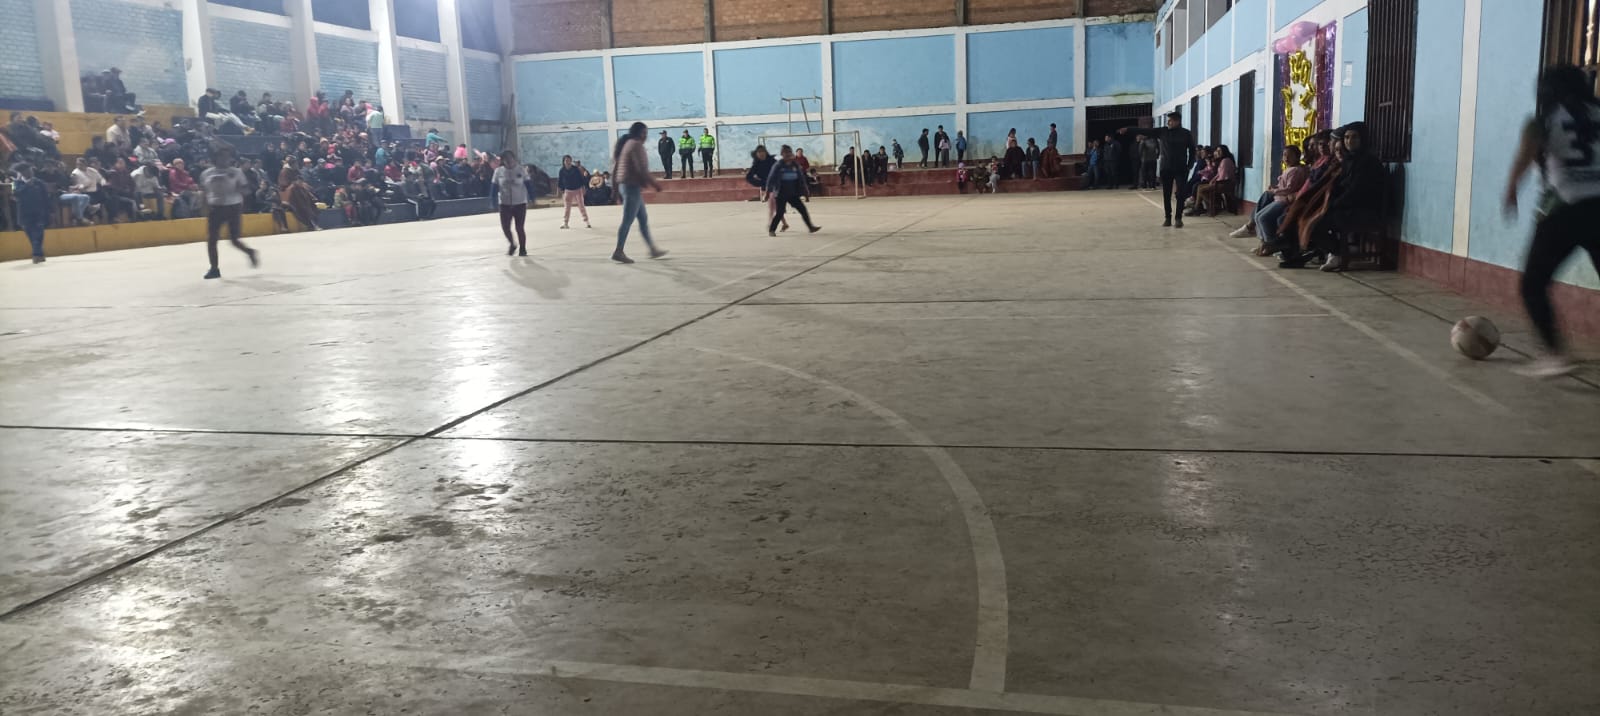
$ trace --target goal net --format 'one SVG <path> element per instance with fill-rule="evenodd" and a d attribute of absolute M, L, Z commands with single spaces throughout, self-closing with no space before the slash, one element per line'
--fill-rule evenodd
<path fill-rule="evenodd" d="M 852 156 L 851 166 L 856 180 L 847 183 L 851 188 L 853 198 L 861 199 L 866 197 L 864 184 L 861 180 L 864 175 L 861 156 L 863 149 L 859 130 L 837 132 L 764 133 L 758 137 L 759 143 L 767 148 L 771 155 L 778 156 L 782 145 L 788 145 L 797 150 L 803 150 L 811 168 L 816 171 L 819 181 L 832 196 L 844 196 L 839 192 L 838 177 L 839 165 L 843 157 Z M 849 149 L 855 149 L 854 155 L 849 154 Z"/>

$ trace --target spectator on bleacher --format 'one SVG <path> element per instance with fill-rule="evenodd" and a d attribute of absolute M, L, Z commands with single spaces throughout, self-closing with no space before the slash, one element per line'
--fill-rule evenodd
<path fill-rule="evenodd" d="M 1327 254 L 1327 260 L 1320 269 L 1324 271 L 1337 271 L 1345 268 L 1344 243 L 1339 233 L 1375 222 L 1381 208 L 1383 188 L 1387 178 L 1386 170 L 1366 144 L 1366 123 L 1358 121 L 1347 125 L 1335 134 L 1342 132 L 1342 140 L 1336 142 L 1335 147 L 1339 154 L 1339 169 L 1325 210 L 1318 215 L 1314 213 L 1301 221 L 1301 248 Z M 1297 261 L 1287 260 L 1279 265 L 1291 269 Z M 1297 259 L 1302 266 L 1308 259 L 1303 252 Z"/>
<path fill-rule="evenodd" d="M 44 122 L 38 130 L 39 134 L 52 142 L 59 143 L 60 137 L 60 133 L 54 129 L 52 122 Z"/>
<path fill-rule="evenodd" d="M 420 174 L 412 173 L 407 175 L 402 186 L 402 191 L 406 201 L 414 207 L 418 220 L 431 218 L 436 208 L 436 202 L 429 194 L 428 188 L 422 184 Z"/>
<path fill-rule="evenodd" d="M 58 202 L 69 207 L 74 224 L 78 226 L 89 225 L 88 212 L 92 201 L 90 192 L 97 192 L 103 179 L 89 168 L 86 159 L 80 157 L 76 160 L 77 168 L 72 171 L 66 185 L 67 189 L 60 195 Z"/>
<path fill-rule="evenodd" d="M 26 164 L 20 164 L 15 171 L 16 177 L 12 185 L 12 197 L 18 208 L 18 222 L 30 244 L 34 264 L 45 262 L 43 246 L 45 231 L 52 208 L 49 189 L 43 180 L 35 176 L 33 166 Z"/>
<path fill-rule="evenodd" d="M 366 120 L 368 131 L 372 138 L 376 141 L 386 141 L 388 137 L 386 125 L 386 119 L 381 105 L 373 105 L 366 115 Z"/>
<path fill-rule="evenodd" d="M 301 169 L 293 165 L 292 161 L 286 161 L 278 176 L 279 200 L 283 206 L 295 216 L 302 226 L 318 231 L 321 227 L 316 222 L 316 203 L 311 188 L 302 177 Z"/>
<path fill-rule="evenodd" d="M 427 147 L 432 148 L 438 144 L 444 143 L 444 139 L 437 128 L 429 128 L 426 133 L 425 140 Z"/>
<path fill-rule="evenodd" d="M 988 174 L 987 179 L 988 189 L 991 194 L 997 194 L 999 190 L 1002 170 L 999 158 L 992 156 L 988 164 L 987 170 Z"/>
<path fill-rule="evenodd" d="M 280 111 L 270 92 L 263 92 L 260 99 L 256 105 L 255 112 L 258 119 L 258 126 L 263 133 L 274 133 L 278 131 L 282 116 Z"/>
<path fill-rule="evenodd" d="M 800 164 L 803 170 L 810 173 L 812 168 L 810 163 L 804 152 L 803 148 L 797 147 L 795 149 L 795 161 Z"/>
<path fill-rule="evenodd" d="M 958 130 L 954 144 L 954 147 L 957 153 L 957 163 L 962 162 L 969 147 L 969 143 L 963 132 L 965 131 Z"/>
<path fill-rule="evenodd" d="M 250 130 L 239 117 L 228 111 L 224 110 L 220 102 L 221 92 L 214 88 L 207 88 L 202 96 L 196 100 L 197 111 L 199 116 L 214 123 L 222 123 L 236 127 L 241 132 L 246 132 Z"/>
<path fill-rule="evenodd" d="M 877 168 L 877 173 L 882 183 L 887 183 L 890 170 L 889 156 L 887 150 L 884 146 L 880 145 L 879 149 L 875 156 Z"/>
<path fill-rule="evenodd" d="M 944 167 L 948 166 L 950 158 L 949 154 L 953 146 L 949 136 L 944 129 L 942 125 L 939 125 L 933 137 L 933 148 L 937 151 L 935 165 L 939 167 Z"/>
<path fill-rule="evenodd" d="M 102 189 L 102 203 L 107 221 L 115 224 L 118 214 L 125 214 L 129 220 L 137 220 L 140 215 L 136 189 L 126 161 L 119 157 L 110 168 L 103 172 L 105 183 Z"/>
<path fill-rule="evenodd" d="M 258 122 L 257 115 L 244 90 L 239 90 L 229 101 L 229 110 L 243 122 L 252 127 L 256 127 Z"/>
<path fill-rule="evenodd" d="M 465 143 L 461 144 L 458 144 L 453 153 L 453 159 L 457 162 L 466 162 L 469 158 L 470 151 Z"/>
<path fill-rule="evenodd" d="M 104 192 L 106 180 L 101 170 L 100 159 L 91 157 L 79 157 L 76 161 L 75 168 L 71 175 L 73 192 L 89 196 L 89 206 L 86 213 L 93 214 L 99 213 L 103 219 L 111 219 L 111 208 L 107 204 L 107 198 Z"/>
<path fill-rule="evenodd" d="M 1002 159 L 1002 179 L 1013 179 L 1022 178 L 1027 161 L 1027 153 L 1013 140 L 1008 140 L 1008 146 Z"/>
<path fill-rule="evenodd" d="M 347 89 L 339 101 L 335 111 L 338 117 L 343 120 L 346 124 L 352 126 L 360 120 L 357 103 L 353 95 L 353 90 Z"/>
<path fill-rule="evenodd" d="M 1024 175 L 1037 181 L 1040 177 L 1040 166 L 1042 159 L 1042 152 L 1036 143 L 1034 138 L 1027 139 L 1027 145 L 1024 150 L 1026 154 L 1024 166 Z"/>
<path fill-rule="evenodd" d="M 185 160 L 181 157 L 172 160 L 168 169 L 167 186 L 171 194 L 175 197 L 199 189 L 192 176 L 188 173 Z"/>
<path fill-rule="evenodd" d="M 121 70 L 116 67 L 112 67 L 102 73 L 102 84 L 105 92 L 107 112 L 127 113 L 132 114 L 140 111 L 135 94 L 128 92 L 125 85 L 121 79 Z"/>
<path fill-rule="evenodd" d="M 131 151 L 132 143 L 130 134 L 127 128 L 127 119 L 122 116 L 118 116 L 113 119 L 113 124 L 107 128 L 104 134 L 104 141 L 120 153 L 126 153 Z"/>
<path fill-rule="evenodd" d="M 848 181 L 853 181 L 856 177 L 856 159 L 854 146 L 851 146 L 844 157 L 841 160 L 837 168 L 837 173 L 839 177 L 839 186 L 844 187 Z"/>
<path fill-rule="evenodd" d="M 143 165 L 134 171 L 133 176 L 135 191 L 135 200 L 142 206 L 145 199 L 153 199 L 157 202 L 154 218 L 161 219 L 166 219 L 166 208 L 167 192 L 161 184 L 159 171 L 155 165 Z"/>
<path fill-rule="evenodd" d="M 42 135 L 37 129 L 26 122 L 20 112 L 12 112 L 5 130 L 11 142 L 21 150 L 29 149 L 38 151 L 44 156 L 51 159 L 55 159 L 61 157 L 54 141 Z"/>
<path fill-rule="evenodd" d="M 332 109 L 327 99 L 325 91 L 318 91 L 308 100 L 305 112 L 305 123 L 312 131 L 324 136 L 332 135 L 334 130 L 331 115 Z"/>

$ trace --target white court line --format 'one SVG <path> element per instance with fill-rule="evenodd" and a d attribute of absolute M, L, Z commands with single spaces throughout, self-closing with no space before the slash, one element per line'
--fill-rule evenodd
<path fill-rule="evenodd" d="M 1009 610 L 1006 572 L 996 529 L 981 496 L 964 471 L 942 447 L 898 414 L 864 395 L 826 379 L 786 366 L 751 357 L 699 346 L 685 345 L 689 349 L 759 365 L 821 386 L 845 396 L 866 408 L 917 445 L 937 468 L 954 496 L 964 518 L 975 560 L 978 610 L 973 660 L 970 683 L 971 689 L 988 692 L 1004 691 L 1008 645 Z"/>
<path fill-rule="evenodd" d="M 1507 407 L 1491 397 L 1461 382 L 1441 368 L 1368 325 L 1334 306 L 1324 299 L 1283 276 L 1277 271 L 1255 260 L 1211 234 L 1202 234 L 1207 238 L 1245 263 L 1263 272 L 1307 301 L 1337 318 L 1352 328 L 1374 340 L 1385 348 L 1433 376 L 1482 407 L 1501 413 L 1509 413 Z M 1157 208 L 1163 207 L 1141 193 L 1138 197 Z"/>
<path fill-rule="evenodd" d="M 840 243 L 857 239 L 863 235 L 877 231 L 881 227 L 894 222 L 894 220 L 880 222 L 870 228 L 859 231 L 849 236 L 843 237 L 801 254 L 788 256 L 752 272 L 710 288 L 704 289 L 700 293 L 711 293 L 744 281 L 766 272 L 780 265 L 815 255 Z"/>
<path fill-rule="evenodd" d="M 1600 460 L 1578 460 L 1578 465 L 1600 477 Z"/>
<path fill-rule="evenodd" d="M 911 321 L 950 321 L 973 320 L 989 321 L 1004 320 L 1070 320 L 1107 318 L 1109 314 L 1053 314 L 1032 316 L 926 316 L 871 318 L 863 319 L 888 322 Z M 1164 316 L 1169 318 L 1202 319 L 1222 318 L 1229 319 L 1305 318 L 1332 317 L 1330 313 L 1301 313 L 1283 314 L 1194 314 L 1170 315 Z M 1158 314 L 1136 314 L 1131 316 L 1120 315 L 1116 317 L 1164 317 Z"/>
<path fill-rule="evenodd" d="M 1055 695 L 1023 693 L 736 672 L 541 659 L 529 654 L 488 655 L 378 646 L 256 640 L 242 640 L 226 646 L 225 657 L 243 663 L 264 663 L 269 656 L 291 657 L 300 662 L 357 663 L 388 671 L 397 668 L 424 669 L 478 675 L 486 674 L 769 694 L 1065 716 L 1290 716 L 1284 713 L 1221 709 Z M 50 644 L 65 641 L 86 647 L 81 653 L 111 655 L 128 648 L 147 652 L 193 650 L 199 645 L 191 638 L 39 626 L 0 624 L 0 643 L 13 649 L 30 641 Z"/>

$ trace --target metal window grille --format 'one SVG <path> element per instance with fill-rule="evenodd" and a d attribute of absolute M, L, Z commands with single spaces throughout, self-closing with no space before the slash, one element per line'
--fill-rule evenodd
<path fill-rule="evenodd" d="M 1365 119 L 1372 143 L 1380 159 L 1387 162 L 1409 162 L 1411 158 L 1415 80 L 1417 20 L 1418 0 L 1369 0 L 1369 44 L 1367 62 L 1367 94 L 1365 102 Z"/>
<path fill-rule="evenodd" d="M 1210 114 L 1210 146 L 1214 147 L 1223 143 L 1222 138 L 1223 99 L 1222 86 L 1218 85 L 1211 89 L 1209 106 Z"/>
<path fill-rule="evenodd" d="M 1239 97 L 1238 106 L 1239 128 L 1237 154 L 1241 167 L 1249 168 L 1254 167 L 1256 130 L 1254 125 L 1256 112 L 1255 101 L 1256 72 L 1252 71 L 1244 74 L 1239 81 Z"/>

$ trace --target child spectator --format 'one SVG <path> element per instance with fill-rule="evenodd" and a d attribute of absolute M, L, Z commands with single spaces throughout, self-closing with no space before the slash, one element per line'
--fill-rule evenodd
<path fill-rule="evenodd" d="M 959 193 L 965 194 L 969 177 L 965 162 L 958 162 L 956 172 L 956 181 Z"/>
<path fill-rule="evenodd" d="M 988 180 L 990 193 L 994 194 L 998 193 L 1001 177 L 1001 169 L 1000 160 L 996 157 L 991 157 L 988 168 L 989 174 Z"/>

